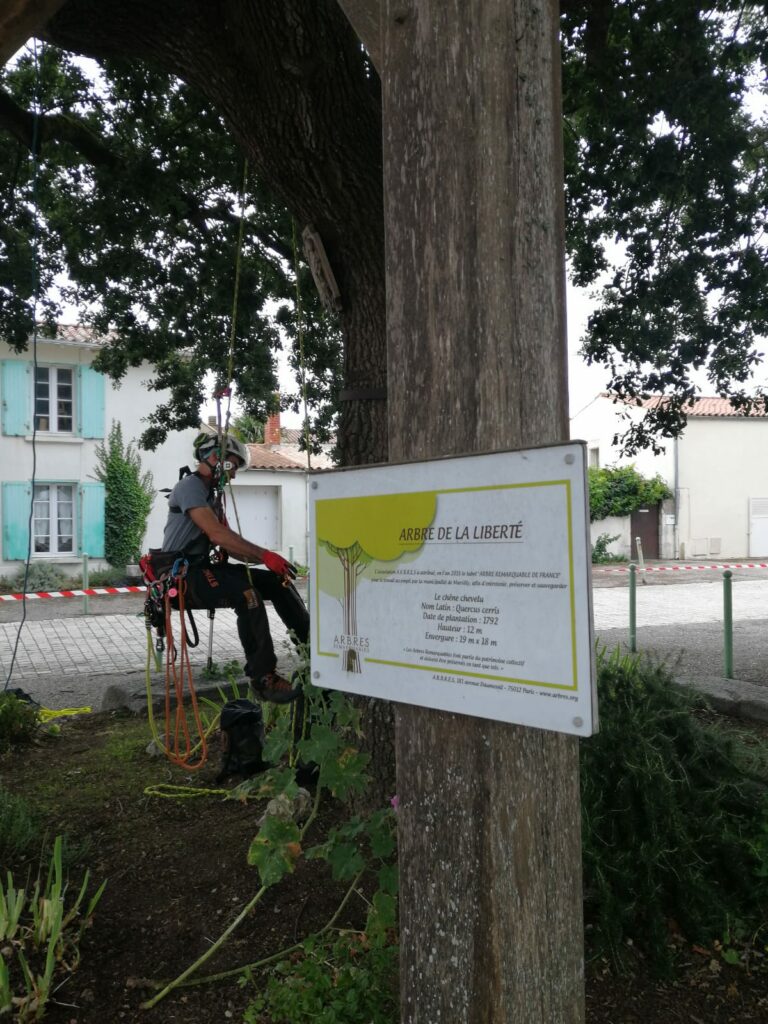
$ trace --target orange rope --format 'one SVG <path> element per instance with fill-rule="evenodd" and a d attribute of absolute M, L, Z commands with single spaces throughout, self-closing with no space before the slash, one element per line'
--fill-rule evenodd
<path fill-rule="evenodd" d="M 200 770 L 207 761 L 207 744 L 205 731 L 200 715 L 194 684 L 184 622 L 186 580 L 178 577 L 176 584 L 178 594 L 180 623 L 181 623 L 179 657 L 177 666 L 177 652 L 172 633 L 172 613 L 170 587 L 165 592 L 166 655 L 165 690 L 165 754 L 171 762 L 190 772 Z M 184 690 L 185 676 L 187 682 L 195 727 L 199 736 L 199 744 L 192 746 L 187 714 L 184 704 Z M 171 699 L 172 683 L 175 696 L 175 718 L 172 745 L 171 736 L 172 703 Z M 200 751 L 200 760 L 192 764 L 192 758 L 199 745 Z"/>

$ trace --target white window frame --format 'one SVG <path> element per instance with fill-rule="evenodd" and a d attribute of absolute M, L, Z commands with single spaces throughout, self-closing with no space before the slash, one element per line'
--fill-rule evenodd
<path fill-rule="evenodd" d="M 75 367 L 70 365 L 53 365 L 46 364 L 37 366 L 33 379 L 33 415 L 35 424 L 42 419 L 47 419 L 47 427 L 37 426 L 37 432 L 55 434 L 74 435 L 76 426 L 76 397 L 75 393 L 76 381 Z M 70 416 L 71 424 L 69 428 L 63 429 L 59 427 L 59 374 L 62 370 L 69 373 L 71 377 L 71 409 Z M 38 402 L 36 373 L 45 370 L 48 375 L 48 412 L 46 416 L 38 412 Z"/>
<path fill-rule="evenodd" d="M 32 543 L 32 558 L 49 559 L 57 556 L 71 558 L 77 554 L 77 484 L 73 482 L 36 482 L 33 502 Z M 60 532 L 60 523 L 59 502 L 63 503 L 70 502 L 72 515 L 68 518 L 71 523 L 71 545 L 69 550 L 59 550 Z M 48 521 L 48 551 L 37 551 L 38 523 Z M 48 513 L 47 520 L 38 515 L 39 504 L 38 491 L 44 488 L 48 488 Z M 70 497 L 60 494 L 60 488 L 70 488 Z"/>

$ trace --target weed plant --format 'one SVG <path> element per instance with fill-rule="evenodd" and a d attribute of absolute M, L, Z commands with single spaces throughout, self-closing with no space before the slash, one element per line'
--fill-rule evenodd
<path fill-rule="evenodd" d="M 16 886 L 12 874 L 8 872 L 4 883 L 0 883 L 0 944 L 2 951 L 0 962 L 0 1015 L 14 1011 L 14 1021 L 21 1023 L 42 1020 L 54 989 L 78 966 L 80 957 L 80 942 L 106 884 L 102 884 L 88 903 L 84 903 L 89 881 L 88 871 L 77 894 L 66 902 L 67 888 L 62 859 L 62 841 L 60 835 L 55 841 L 44 883 L 39 876 L 30 891 Z"/>
<path fill-rule="evenodd" d="M 585 909 L 592 954 L 608 954 L 619 964 L 628 938 L 635 940 L 661 968 L 669 964 L 669 932 L 678 930 L 690 941 L 706 942 L 723 934 L 730 920 L 739 919 L 755 931 L 764 923 L 768 900 L 768 767 L 764 748 L 749 745 L 696 716 L 704 700 L 675 684 L 666 668 L 635 656 L 621 656 L 618 651 L 612 657 L 599 653 L 598 691 L 601 714 L 601 732 L 581 745 Z"/>
<path fill-rule="evenodd" d="M 592 547 L 591 560 L 593 564 L 603 564 L 626 561 L 622 556 L 611 552 L 609 548 L 612 542 L 620 539 L 620 535 L 611 535 L 607 533 L 602 533 L 598 537 Z"/>
<path fill-rule="evenodd" d="M 14 864 L 35 848 L 39 849 L 42 839 L 42 827 L 39 819 L 26 800 L 0 787 L 0 864 L 5 865 Z"/>
<path fill-rule="evenodd" d="M 312 937 L 304 943 L 301 952 L 295 959 L 282 961 L 270 972 L 264 992 L 249 1005 L 244 1018 L 245 1024 L 260 1024 L 266 1011 L 271 1021 L 289 1021 L 293 1024 L 394 1024 L 399 1021 L 398 988 L 398 946 L 393 942 L 372 940 L 367 929 L 364 933 L 346 932 L 335 938 L 322 941 Z"/>
<path fill-rule="evenodd" d="M 38 725 L 39 717 L 37 709 L 31 704 L 18 698 L 15 694 L 7 691 L 0 694 L 0 755 L 5 754 L 13 747 L 30 741 Z"/>

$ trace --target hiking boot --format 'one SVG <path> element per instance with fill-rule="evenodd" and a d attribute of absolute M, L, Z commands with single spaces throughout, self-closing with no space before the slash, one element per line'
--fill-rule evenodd
<path fill-rule="evenodd" d="M 279 704 L 284 704 L 293 701 L 301 692 L 301 684 L 295 686 L 275 672 L 271 672 L 257 680 L 252 678 L 251 686 L 258 698 L 264 700 Z"/>

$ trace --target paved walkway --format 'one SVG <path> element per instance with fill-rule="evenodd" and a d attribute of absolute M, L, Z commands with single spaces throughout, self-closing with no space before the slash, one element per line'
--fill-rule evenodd
<path fill-rule="evenodd" d="M 0 623 L 0 686 L 6 681 L 17 636 L 19 641 L 10 685 L 28 690 L 40 703 L 52 707 L 90 705 L 99 709 L 105 692 L 112 684 L 134 693 L 143 690 L 147 650 L 141 598 L 117 596 L 101 599 L 89 616 L 83 616 L 81 602 L 71 599 L 35 603 L 19 636 L 20 606 L 3 608 L 5 621 Z M 637 586 L 638 649 L 666 659 L 678 679 L 704 688 L 724 708 L 768 720 L 768 579 L 738 579 L 733 584 L 735 682 L 723 680 L 723 608 L 721 579 L 685 585 Z M 600 587 L 599 582 L 593 592 L 596 636 L 610 648 L 628 643 L 628 586 Z M 219 664 L 243 660 L 232 611 L 218 610 L 215 618 L 213 660 Z M 289 672 L 294 653 L 283 625 L 269 606 L 270 623 L 281 669 Z M 208 657 L 208 620 L 204 611 L 195 615 L 201 636 L 200 646 L 190 653 L 193 666 L 200 673 Z"/>

